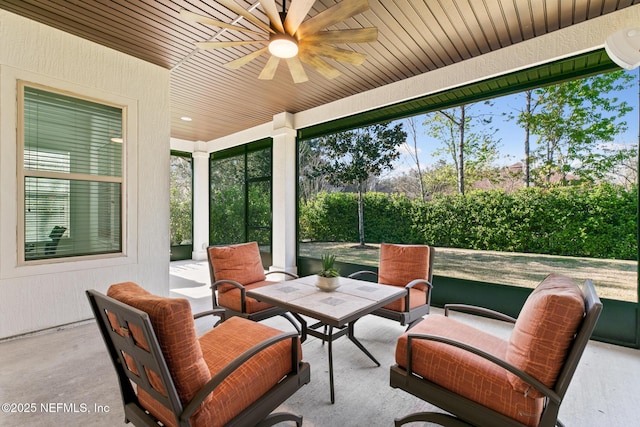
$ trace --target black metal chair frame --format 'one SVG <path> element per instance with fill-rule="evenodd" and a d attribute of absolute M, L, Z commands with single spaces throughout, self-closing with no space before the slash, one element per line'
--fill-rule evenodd
<path fill-rule="evenodd" d="M 295 368 L 268 392 L 229 422 L 226 426 L 270 426 L 286 420 L 295 421 L 298 427 L 302 426 L 302 417 L 288 413 L 271 413 L 301 387 L 310 381 L 310 371 L 309 364 L 305 362 L 298 362 L 299 336 L 293 332 L 280 334 L 263 341 L 239 355 L 200 389 L 189 403 L 182 405 L 148 315 L 144 312 L 93 290 L 88 290 L 87 294 L 95 317 L 118 376 L 125 414 L 125 423 L 131 422 L 137 426 L 156 426 L 163 425 L 139 404 L 132 382 L 170 410 L 176 416 L 176 424 L 181 427 L 191 426 L 190 418 L 207 396 L 231 374 L 254 355 L 276 343 L 288 339 L 292 340 L 292 366 Z M 128 325 L 136 325 L 142 332 L 150 350 L 148 352 L 135 344 Z M 167 394 L 165 397 L 151 386 L 145 367 L 157 373 Z M 111 327 L 107 312 L 113 313 L 117 317 L 120 329 L 126 333 L 122 336 Z M 130 355 L 135 360 L 138 376 L 127 368 L 123 353 Z M 217 315 L 219 311 L 213 310 L 194 316 Z"/>
<path fill-rule="evenodd" d="M 258 322 L 276 316 L 282 316 L 290 322 L 298 332 L 301 335 L 306 327 L 306 323 L 303 319 L 296 315 L 292 316 L 288 311 L 278 307 L 272 307 L 253 313 L 247 313 L 246 308 L 246 287 L 236 281 L 230 280 L 216 280 L 210 253 L 208 246 L 207 255 L 211 282 L 212 298 L 212 303 L 214 310 L 224 310 L 219 314 L 221 323 L 230 317 L 237 316 Z M 241 311 L 237 311 L 227 307 L 219 305 L 217 295 L 219 286 L 224 284 L 231 285 L 240 290 L 241 307 Z M 265 273 L 265 277 L 271 274 L 283 274 L 291 278 L 296 279 L 300 277 L 296 274 L 284 271 L 273 270 Z"/>
<path fill-rule="evenodd" d="M 555 384 L 552 388 L 547 387 L 535 378 L 505 361 L 467 344 L 440 336 L 424 334 L 409 334 L 406 369 L 396 364 L 391 367 L 390 376 L 390 387 L 401 389 L 450 413 L 426 412 L 414 414 L 395 420 L 395 426 L 399 427 L 406 423 L 419 421 L 436 423 L 445 426 L 523 427 L 524 425 L 515 420 L 455 393 L 415 374 L 412 369 L 411 345 L 413 340 L 429 340 L 443 343 L 463 349 L 491 361 L 519 377 L 544 395 L 545 403 L 539 424 L 540 427 L 563 426 L 558 417 L 559 408 L 581 357 L 594 329 L 602 309 L 602 305 L 591 280 L 587 280 L 582 289 L 585 305 L 585 316 L 569 350 L 565 362 L 560 371 Z M 515 318 L 494 311 L 474 306 L 451 304 L 445 306 L 445 316 L 451 310 L 456 310 L 474 313 L 515 323 Z"/>
<path fill-rule="evenodd" d="M 404 303 L 405 311 L 397 311 L 388 309 L 383 307 L 374 311 L 371 314 L 397 321 L 403 326 L 406 325 L 408 330 L 424 318 L 430 311 L 431 292 L 433 288 L 432 279 L 434 249 L 430 247 L 429 254 L 429 265 L 428 280 L 420 279 L 415 279 L 405 285 L 407 291 Z M 411 306 L 410 289 L 419 284 L 425 285 L 426 300 L 426 304 L 410 309 Z M 378 279 L 378 273 L 368 270 L 363 270 L 352 273 L 347 277 L 352 278 L 357 278 L 363 275 L 371 275 Z"/>

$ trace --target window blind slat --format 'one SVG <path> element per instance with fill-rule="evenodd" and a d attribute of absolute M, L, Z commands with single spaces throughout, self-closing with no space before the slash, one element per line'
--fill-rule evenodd
<path fill-rule="evenodd" d="M 59 171 L 60 156 L 69 156 L 68 172 L 98 175 L 122 176 L 122 109 L 64 95 L 51 93 L 35 88 L 26 87 L 24 91 L 24 124 L 25 168 L 31 170 Z"/>
<path fill-rule="evenodd" d="M 34 260 L 50 258 L 122 252 L 122 219 L 123 109 L 36 88 L 24 86 L 23 97 L 24 146 L 23 159 L 24 181 L 24 218 L 25 260 Z"/>

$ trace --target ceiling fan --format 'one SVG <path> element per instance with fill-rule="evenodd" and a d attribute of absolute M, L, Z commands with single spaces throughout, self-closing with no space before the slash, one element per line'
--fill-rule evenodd
<path fill-rule="evenodd" d="M 322 58 L 358 65 L 364 62 L 366 55 L 339 47 L 333 45 L 356 43 L 369 43 L 377 40 L 378 30 L 374 27 L 338 30 L 322 30 L 370 9 L 368 0 L 344 0 L 304 21 L 315 0 L 292 0 L 289 9 L 285 12 L 285 0 L 283 0 L 283 12 L 279 13 L 275 0 L 260 0 L 261 7 L 271 22 L 268 25 L 246 10 L 233 0 L 215 0 L 220 4 L 260 28 L 262 32 L 223 22 L 184 10 L 180 12 L 182 19 L 254 35 L 264 36 L 265 30 L 269 38 L 243 41 L 219 41 L 199 42 L 195 45 L 202 49 L 218 49 L 243 45 L 266 45 L 253 52 L 224 64 L 226 68 L 237 69 L 267 52 L 271 54 L 258 79 L 271 80 L 274 76 L 281 59 L 285 59 L 295 84 L 309 80 L 301 62 L 310 66 L 328 79 L 336 78 L 341 72 Z"/>

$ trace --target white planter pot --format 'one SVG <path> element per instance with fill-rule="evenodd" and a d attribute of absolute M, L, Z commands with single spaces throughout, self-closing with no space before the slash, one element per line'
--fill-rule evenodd
<path fill-rule="evenodd" d="M 339 281 L 339 277 L 327 277 L 317 276 L 317 281 L 316 286 L 320 289 L 324 291 L 329 292 L 333 291 L 340 286 Z"/>

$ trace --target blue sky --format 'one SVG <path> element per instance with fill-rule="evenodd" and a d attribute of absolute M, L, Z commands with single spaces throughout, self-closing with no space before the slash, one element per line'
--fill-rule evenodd
<path fill-rule="evenodd" d="M 480 103 L 473 110 L 478 113 L 493 112 L 494 116 L 492 125 L 499 130 L 495 137 L 500 140 L 499 147 L 500 153 L 499 166 L 509 165 L 521 160 L 523 156 L 523 146 L 524 130 L 513 120 L 509 121 L 502 113 L 514 113 L 523 108 L 524 104 L 524 98 L 523 93 L 492 99 L 493 107 L 488 107 Z M 615 142 L 617 144 L 634 145 L 638 143 L 639 126 L 638 119 L 638 100 L 639 96 L 638 77 L 638 70 L 629 72 L 635 78 L 630 88 L 618 94 L 619 98 L 626 101 L 633 109 L 625 118 L 628 129 L 624 134 L 619 135 Z M 438 142 L 425 134 L 424 129 L 418 129 L 418 149 L 421 165 L 428 165 L 433 163 L 437 158 L 432 155 L 434 149 L 438 146 Z M 394 174 L 405 172 L 416 165 L 405 150 L 398 162 Z M 410 135 L 407 141 L 412 147 L 413 141 Z M 420 115 L 418 123 L 422 121 L 425 115 Z M 536 140 L 534 135 L 532 143 Z"/>

